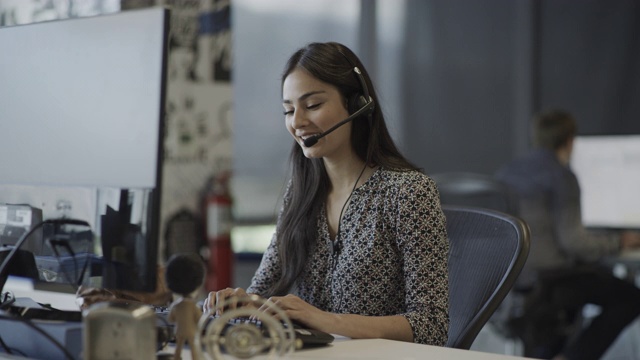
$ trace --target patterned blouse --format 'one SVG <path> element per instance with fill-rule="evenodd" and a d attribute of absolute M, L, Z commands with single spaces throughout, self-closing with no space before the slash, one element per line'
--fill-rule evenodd
<path fill-rule="evenodd" d="M 365 183 L 354 191 L 344 214 L 340 228 L 341 249 L 334 257 L 324 205 L 317 222 L 318 241 L 311 253 L 306 267 L 292 292 L 309 303 L 325 311 L 373 316 L 403 315 L 411 325 L 415 342 L 443 346 L 447 340 L 449 319 L 448 312 L 448 243 L 445 226 L 445 218 L 441 210 L 438 192 L 434 181 L 418 171 L 396 171 L 379 167 Z M 279 277 L 281 265 L 277 256 L 276 231 L 247 292 L 261 294 Z"/>

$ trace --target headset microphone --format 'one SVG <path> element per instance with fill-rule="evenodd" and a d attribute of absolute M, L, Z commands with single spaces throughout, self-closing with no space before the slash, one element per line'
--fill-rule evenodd
<path fill-rule="evenodd" d="M 348 98 L 347 105 L 350 114 L 350 116 L 336 124 L 328 130 L 320 134 L 308 138 L 303 141 L 305 147 L 310 147 L 316 144 L 318 140 L 327 135 L 348 122 L 360 116 L 365 115 L 371 116 L 375 108 L 375 104 L 372 98 L 369 94 L 366 83 L 360 69 L 352 63 L 350 59 L 338 48 L 339 53 L 344 56 L 348 63 L 351 65 L 361 87 L 362 94 L 357 94 L 354 96 Z"/>
<path fill-rule="evenodd" d="M 373 100 L 369 97 L 369 101 L 363 106 L 355 112 L 345 119 L 341 121 L 332 127 L 328 130 L 322 133 L 308 138 L 303 141 L 305 147 L 310 147 L 314 145 L 322 138 L 348 122 L 358 117 L 363 115 L 367 115 L 372 112 L 375 106 Z"/>

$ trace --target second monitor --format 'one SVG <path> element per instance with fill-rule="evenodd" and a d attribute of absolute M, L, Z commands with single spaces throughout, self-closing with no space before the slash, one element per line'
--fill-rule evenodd
<path fill-rule="evenodd" d="M 592 227 L 627 229 L 640 229 L 640 135 L 594 135 L 592 136 L 579 136 L 575 138 L 571 162 L 571 167 L 577 177 L 581 189 L 582 221 L 585 226 Z"/>

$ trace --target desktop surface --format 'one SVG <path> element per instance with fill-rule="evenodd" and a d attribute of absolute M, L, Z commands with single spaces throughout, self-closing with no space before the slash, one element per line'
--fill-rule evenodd
<path fill-rule="evenodd" d="M 5 285 L 2 291 L 11 291 L 16 298 L 29 298 L 38 303 L 47 304 L 56 309 L 67 311 L 80 311 L 76 295 L 70 285 L 68 287 L 68 291 L 64 291 L 58 286 L 55 291 L 37 290 L 33 280 L 19 277 L 9 276 Z"/>
<path fill-rule="evenodd" d="M 337 336 L 333 343 L 324 347 L 299 350 L 288 356 L 287 359 L 364 359 L 377 360 L 402 359 L 406 360 L 419 359 L 458 360 L 507 360 L 524 359 L 520 357 L 497 354 L 425 345 L 382 339 L 351 339 Z M 188 349 L 182 352 L 182 359 L 190 358 L 191 354 Z M 270 359 L 267 355 L 252 357 L 258 360 Z M 164 353 L 173 353 L 173 346 L 163 349 Z M 224 359 L 233 359 L 231 356 Z"/>

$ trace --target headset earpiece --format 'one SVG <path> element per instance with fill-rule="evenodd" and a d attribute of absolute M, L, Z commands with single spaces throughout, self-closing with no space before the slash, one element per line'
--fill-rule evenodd
<path fill-rule="evenodd" d="M 350 96 L 348 100 L 347 101 L 347 109 L 350 115 L 354 113 L 365 106 L 368 102 L 365 97 L 361 94 L 355 94 L 351 96 Z"/>
<path fill-rule="evenodd" d="M 355 94 L 350 96 L 347 100 L 347 109 L 350 115 L 354 113 L 363 108 L 368 107 L 367 111 L 362 115 L 366 115 L 370 119 L 373 112 L 375 108 L 374 102 L 370 95 L 367 87 L 366 82 L 362 74 L 360 69 L 350 60 L 342 50 L 338 46 L 337 51 L 342 55 L 352 68 L 359 83 L 361 88 L 361 93 L 359 92 Z"/>

